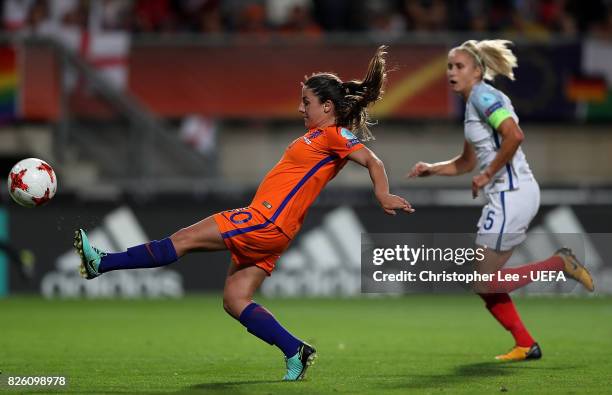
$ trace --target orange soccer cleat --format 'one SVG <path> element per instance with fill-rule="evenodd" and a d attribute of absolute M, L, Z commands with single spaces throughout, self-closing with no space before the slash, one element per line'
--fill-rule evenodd
<path fill-rule="evenodd" d="M 528 347 L 524 347 L 516 346 L 510 351 L 508 353 L 496 356 L 495 359 L 502 362 L 519 361 L 533 359 L 540 359 L 542 356 L 542 352 L 540 346 L 535 342 L 532 346 Z"/>
<path fill-rule="evenodd" d="M 592 276 L 586 268 L 577 258 L 573 253 L 571 249 L 565 247 L 556 251 L 555 255 L 559 256 L 563 261 L 565 266 L 563 271 L 570 277 L 583 285 L 588 290 L 593 293 L 594 289 L 594 284 Z"/>

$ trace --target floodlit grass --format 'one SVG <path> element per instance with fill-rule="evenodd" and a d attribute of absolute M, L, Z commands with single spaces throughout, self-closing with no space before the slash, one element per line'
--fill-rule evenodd
<path fill-rule="evenodd" d="M 148 300 L 48 301 L 36 298 L 10 298 L 0 301 L 0 348 L 1 392 L 147 393 L 234 393 L 257 394 L 297 393 L 304 394 L 333 393 L 361 394 L 408 393 L 609 393 L 612 385 L 612 298 L 525 298 L 517 300 L 518 309 L 532 334 L 542 346 L 544 357 L 539 361 L 504 364 L 494 362 L 492 356 L 510 350 L 513 340 L 485 310 L 481 301 L 476 296 L 409 296 L 400 298 L 302 299 L 257 300 L 272 311 L 286 328 L 318 348 L 319 357 L 305 381 L 289 383 L 279 381 L 284 373 L 284 361 L 281 352 L 252 336 L 238 323 L 224 313 L 219 296 L 194 296 L 179 300 Z M 9 375 L 28 376 L 66 376 L 70 384 L 64 388 L 6 388 L 6 380 Z"/>

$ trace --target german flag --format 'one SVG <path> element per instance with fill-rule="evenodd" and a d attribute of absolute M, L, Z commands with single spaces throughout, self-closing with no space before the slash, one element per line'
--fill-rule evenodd
<path fill-rule="evenodd" d="M 566 96 L 570 101 L 577 102 L 585 102 L 602 103 L 607 99 L 608 89 L 605 78 L 596 76 L 572 76 L 568 81 L 566 85 Z"/>

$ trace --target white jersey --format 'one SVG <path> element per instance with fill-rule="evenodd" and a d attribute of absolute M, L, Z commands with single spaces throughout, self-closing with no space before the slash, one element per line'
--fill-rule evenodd
<path fill-rule="evenodd" d="M 494 159 L 501 145 L 502 139 L 496 130 L 505 119 L 512 117 L 518 125 L 519 121 L 509 98 L 502 92 L 484 82 L 480 82 L 473 87 L 466 105 L 464 125 L 465 125 L 465 138 L 474 147 L 478 161 L 479 171 L 483 171 Z M 520 145 L 511 160 L 494 175 L 490 183 L 483 188 L 485 193 L 505 191 L 518 189 L 521 181 L 530 181 L 534 178 Z"/>

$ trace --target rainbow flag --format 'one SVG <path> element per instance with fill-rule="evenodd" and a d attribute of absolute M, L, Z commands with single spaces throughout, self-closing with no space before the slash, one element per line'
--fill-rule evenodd
<path fill-rule="evenodd" d="M 16 119 L 18 115 L 18 96 L 19 74 L 17 64 L 17 56 L 16 51 L 13 47 L 5 46 L 0 46 L 0 123 L 10 122 Z"/>

